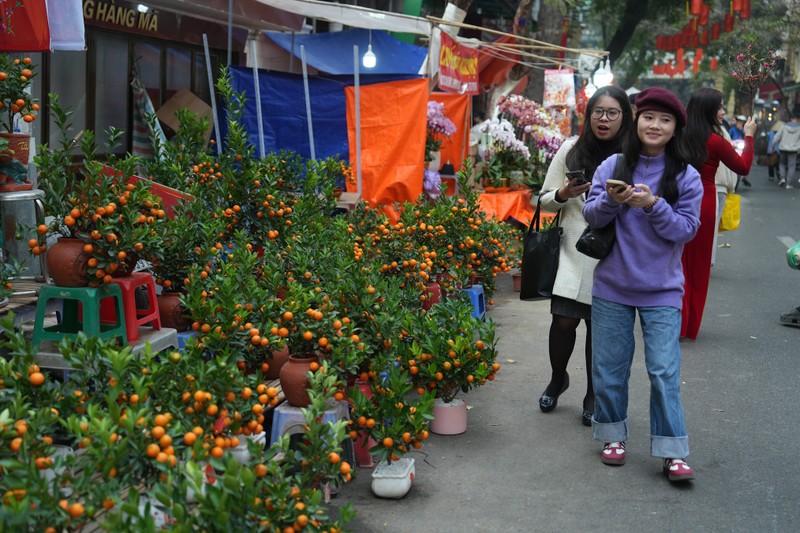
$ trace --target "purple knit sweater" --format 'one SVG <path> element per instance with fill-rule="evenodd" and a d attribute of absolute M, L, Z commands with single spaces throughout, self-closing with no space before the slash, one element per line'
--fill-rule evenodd
<path fill-rule="evenodd" d="M 681 260 L 683 245 L 694 237 L 700 224 L 699 214 L 703 190 L 699 174 L 692 166 L 676 177 L 680 195 L 675 205 L 670 205 L 662 197 L 649 212 L 615 203 L 606 192 L 606 180 L 613 175 L 617 155 L 605 160 L 595 172 L 587 199 L 583 208 L 583 215 L 591 227 L 603 227 L 616 218 L 616 242 L 610 254 L 598 263 L 594 272 L 593 296 L 625 305 L 640 307 L 663 306 L 681 308 L 684 282 Z M 664 169 L 665 159 L 664 154 L 656 157 L 641 156 L 633 174 L 633 184 L 647 184 L 654 194 L 659 194 L 659 183 Z"/>

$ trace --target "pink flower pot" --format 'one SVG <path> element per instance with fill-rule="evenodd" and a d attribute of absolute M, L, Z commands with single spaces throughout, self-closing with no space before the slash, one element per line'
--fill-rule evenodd
<path fill-rule="evenodd" d="M 443 402 L 440 398 L 436 398 L 432 410 L 433 420 L 431 420 L 429 428 L 431 432 L 441 435 L 454 435 L 464 433 L 467 428 L 467 405 L 463 400 L 455 399 L 448 403 Z"/>

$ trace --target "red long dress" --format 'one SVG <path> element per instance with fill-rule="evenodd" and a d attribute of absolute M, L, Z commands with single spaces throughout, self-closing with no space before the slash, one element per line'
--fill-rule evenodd
<path fill-rule="evenodd" d="M 753 162 L 754 148 L 754 141 L 752 136 L 745 137 L 745 147 L 741 156 L 737 154 L 731 143 L 716 133 L 712 133 L 707 142 L 708 157 L 699 170 L 704 190 L 701 206 L 700 220 L 701 224 L 694 239 L 683 247 L 682 262 L 685 281 L 685 290 L 683 298 L 681 336 L 695 340 L 699 332 L 708 291 L 717 207 L 717 194 L 715 184 L 715 175 L 720 162 L 739 175 L 747 175 Z"/>

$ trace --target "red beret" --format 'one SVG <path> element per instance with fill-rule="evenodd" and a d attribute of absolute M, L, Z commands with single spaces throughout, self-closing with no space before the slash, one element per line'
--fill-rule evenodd
<path fill-rule="evenodd" d="M 687 116 L 685 108 L 677 97 L 672 92 L 660 87 L 650 87 L 638 93 L 635 100 L 637 114 L 646 111 L 656 111 L 669 113 L 675 116 L 676 120 L 681 127 L 685 127 L 687 122 Z"/>

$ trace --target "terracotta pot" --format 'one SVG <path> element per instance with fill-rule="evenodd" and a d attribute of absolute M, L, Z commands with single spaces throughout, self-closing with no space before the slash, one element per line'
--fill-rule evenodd
<path fill-rule="evenodd" d="M 134 272 L 136 265 L 138 261 L 138 255 L 134 253 L 127 253 L 125 260 L 120 263 L 118 269 L 114 271 L 111 275 L 116 278 L 121 277 L 125 277 L 130 276 L 132 272 Z"/>
<path fill-rule="evenodd" d="M 426 299 L 422 303 L 423 309 L 428 310 L 435 304 L 441 301 L 442 296 L 442 292 L 440 286 L 437 282 L 427 282 L 425 291 Z"/>
<path fill-rule="evenodd" d="M 289 360 L 289 351 L 287 346 L 284 346 L 284 348 L 280 350 L 275 350 L 271 351 L 271 358 L 268 363 L 269 367 L 264 377 L 267 379 L 278 379 L 280 376 L 280 372 L 282 368 Z"/>
<path fill-rule="evenodd" d="M 357 466 L 365 468 L 372 468 L 374 465 L 374 459 L 369 450 L 378 443 L 363 430 L 358 432 L 358 435 L 354 443 L 354 450 Z"/>
<path fill-rule="evenodd" d="M 443 402 L 440 398 L 436 398 L 432 410 L 433 419 L 430 423 L 429 430 L 434 433 L 442 435 L 454 435 L 464 433 L 467 428 L 467 405 L 463 400 L 455 399 L 448 403 Z"/>
<path fill-rule="evenodd" d="M 84 242 L 80 239 L 60 237 L 56 243 L 47 249 L 46 260 L 48 271 L 56 286 L 71 287 L 81 287 L 89 285 L 88 262 L 90 256 L 83 251 Z"/>
<path fill-rule="evenodd" d="M 186 310 L 182 305 L 180 301 L 181 293 L 177 292 L 165 292 L 157 297 L 158 306 L 161 323 L 163 327 L 173 328 L 181 332 L 190 329 L 191 321 L 187 315 Z"/>
<path fill-rule="evenodd" d="M 313 362 L 318 362 L 317 355 L 305 357 L 290 355 L 287 362 L 282 368 L 280 372 L 280 384 L 285 397 L 290 406 L 297 407 L 307 407 L 310 403 L 310 399 L 307 393 L 308 381 L 306 375 L 309 370 L 309 365 Z"/>

